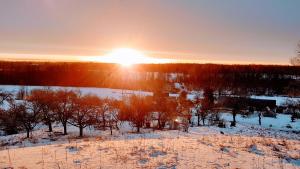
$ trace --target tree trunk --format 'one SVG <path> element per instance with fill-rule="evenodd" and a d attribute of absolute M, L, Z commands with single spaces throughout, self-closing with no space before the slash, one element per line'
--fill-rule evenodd
<path fill-rule="evenodd" d="M 261 125 L 261 114 L 259 113 L 258 117 L 259 115 L 259 125 Z"/>
<path fill-rule="evenodd" d="M 110 132 L 112 136 L 112 124 L 110 127 Z"/>
<path fill-rule="evenodd" d="M 48 122 L 49 133 L 50 132 L 52 132 L 53 131 L 52 127 L 52 123 L 50 122 Z"/>
<path fill-rule="evenodd" d="M 79 136 L 82 137 L 83 137 L 83 127 L 81 125 L 79 128 L 80 132 Z"/>
<path fill-rule="evenodd" d="M 188 133 L 189 123 L 186 123 L 184 127 L 184 131 Z"/>
<path fill-rule="evenodd" d="M 230 126 L 232 127 L 236 127 L 236 115 L 237 115 L 235 111 L 232 112 L 233 120 L 234 121 L 232 121 Z"/>
<path fill-rule="evenodd" d="M 63 124 L 64 131 L 64 135 L 67 135 L 67 123 L 65 121 Z"/>
<path fill-rule="evenodd" d="M 102 117 L 103 125 L 102 127 L 105 132 L 106 128 L 106 121 L 104 113 Z"/>
<path fill-rule="evenodd" d="M 158 129 L 161 129 L 161 122 L 159 118 L 158 121 Z"/>
<path fill-rule="evenodd" d="M 137 133 L 140 133 L 140 128 L 141 127 L 137 126 Z"/>
<path fill-rule="evenodd" d="M 297 113 L 293 113 L 291 117 L 291 122 L 295 122 L 296 114 Z"/>
<path fill-rule="evenodd" d="M 234 111 L 233 116 L 233 122 L 236 123 L 236 113 Z"/>
<path fill-rule="evenodd" d="M 164 129 L 166 124 L 166 122 L 164 121 L 162 122 L 161 123 L 161 128 Z"/>
<path fill-rule="evenodd" d="M 115 125 L 115 126 L 117 130 L 119 130 L 118 123 L 117 121 Z"/>
<path fill-rule="evenodd" d="M 222 90 L 219 90 L 219 97 L 222 96 Z"/>
<path fill-rule="evenodd" d="M 206 118 L 202 117 L 203 127 L 205 124 L 205 119 Z"/>
<path fill-rule="evenodd" d="M 199 127 L 200 125 L 200 114 L 198 114 L 198 118 L 197 121 Z"/>
<path fill-rule="evenodd" d="M 27 134 L 26 138 L 29 138 L 30 136 L 30 130 L 28 129 L 26 129 Z"/>

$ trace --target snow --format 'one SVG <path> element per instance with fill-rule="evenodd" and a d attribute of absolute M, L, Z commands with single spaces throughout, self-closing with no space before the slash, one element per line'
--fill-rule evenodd
<path fill-rule="evenodd" d="M 4 100 L 1 106 L 2 109 L 7 110 L 9 109 L 10 105 L 10 103 L 8 101 Z"/>
<path fill-rule="evenodd" d="M 262 117 L 262 120 L 261 118 L 262 123 L 261 127 L 270 129 L 283 130 L 290 131 L 288 130 L 293 130 L 300 131 L 300 121 L 299 119 L 294 122 L 291 122 L 291 115 L 283 114 L 277 114 L 277 116 L 276 118 L 266 117 Z M 236 117 L 236 119 L 237 123 L 247 125 L 258 126 L 259 124 L 259 119 L 257 114 L 256 114 L 250 116 L 244 117 L 241 115 L 239 113 Z M 227 121 L 232 121 L 232 115 L 229 113 L 222 113 L 220 117 Z M 287 128 L 287 127 L 289 125 L 293 128 Z"/>
<path fill-rule="evenodd" d="M 191 101 L 193 101 L 195 99 L 196 95 L 194 94 L 187 94 L 187 99 Z M 177 98 L 181 95 L 174 93 L 169 93 L 169 97 L 173 97 Z"/>
<path fill-rule="evenodd" d="M 147 96 L 151 96 L 154 94 L 151 92 L 140 91 L 130 90 L 115 89 L 105 88 L 83 87 L 67 87 L 51 86 L 50 88 L 53 90 L 70 90 L 79 91 L 83 93 L 84 94 L 93 94 L 98 96 L 102 98 L 122 99 L 122 97 L 134 94 L 138 95 Z M 0 90 L 7 91 L 15 94 L 20 90 L 22 86 L 12 85 L 0 85 Z M 26 90 L 30 91 L 36 89 L 44 89 L 47 87 L 43 86 L 23 86 L 27 89 Z"/>
<path fill-rule="evenodd" d="M 188 133 L 175 130 L 157 131 L 150 129 L 143 129 L 141 134 L 133 133 L 131 127 L 128 122 L 123 122 L 119 131 L 114 130 L 112 136 L 109 131 L 102 131 L 89 127 L 84 129 L 84 138 L 77 138 L 78 132 L 78 128 L 72 126 L 68 126 L 68 135 L 62 135 L 63 127 L 59 124 L 54 124 L 53 127 L 54 132 L 47 132 L 47 126 L 39 125 L 32 134 L 32 138 L 28 139 L 25 138 L 25 133 L 7 136 L 0 136 L 0 168 L 107 168 L 170 168 L 174 169 L 197 168 L 285 168 L 300 168 L 300 119 L 292 124 L 290 115 L 284 114 L 278 114 L 276 118 L 262 117 L 262 125 L 258 125 L 258 116 L 255 114 L 246 118 L 239 115 L 236 116 L 237 123 L 236 127 L 229 127 L 230 121 L 232 121 L 232 115 L 228 113 L 221 113 L 221 118 L 225 120 L 227 128 L 219 128 L 215 126 L 209 126 L 191 127 Z M 103 98 L 107 97 L 121 100 L 123 96 L 134 94 L 139 94 L 148 96 L 153 94 L 150 92 L 102 88 L 74 87 L 50 87 L 54 89 L 80 90 L 84 94 L 94 94 Z M 254 98 L 269 99 L 275 99 L 277 105 L 285 103 L 286 97 L 251 96 Z M 1 85 L 0 89 L 16 93 L 22 87 L 10 85 L 9 86 Z M 27 90 L 40 89 L 45 87 L 39 86 L 27 86 Z M 192 100 L 198 92 L 190 92 L 187 97 Z M 178 97 L 178 94 L 169 94 L 173 97 Z M 286 128 L 289 124 L 293 128 Z"/>
<path fill-rule="evenodd" d="M 62 89 L 65 90 L 73 90 L 82 92 L 84 94 L 94 94 L 102 98 L 107 98 L 122 99 L 122 97 L 127 96 L 133 94 L 145 96 L 153 96 L 152 92 L 141 91 L 131 90 L 113 89 L 107 88 L 83 87 L 67 87 L 53 86 L 49 86 L 51 89 L 56 90 Z M 253 95 L 249 98 L 260 99 L 276 100 L 276 104 L 277 106 L 284 105 L 288 99 L 294 101 L 300 101 L 300 98 L 295 98 L 283 96 L 257 96 Z M 0 90 L 11 92 L 15 94 L 20 90 L 23 86 L 13 85 L 0 85 Z M 203 91 L 193 91 L 189 93 L 188 92 L 187 99 L 191 100 L 195 100 L 196 94 L 203 98 Z M 43 86 L 24 86 L 28 91 L 35 89 L 43 89 L 47 87 Z M 184 87 L 179 83 L 174 83 L 175 88 L 181 89 Z M 172 97 L 179 97 L 179 93 L 170 93 L 169 96 Z"/>
<path fill-rule="evenodd" d="M 120 131 L 114 130 L 112 137 L 109 131 L 100 131 L 93 128 L 85 128 L 84 133 L 85 137 L 81 139 L 77 139 L 78 129 L 72 126 L 68 126 L 69 135 L 65 136 L 59 134 L 64 129 L 59 125 L 54 125 L 54 133 L 46 132 L 47 126 L 42 126 L 33 132 L 33 137 L 30 139 L 25 139 L 25 133 L 14 135 L 0 137 L 0 167 L 12 167 L 17 168 L 21 167 L 32 168 L 139 168 L 228 168 L 300 168 L 299 162 L 300 156 L 300 135 L 296 133 L 281 130 L 281 125 L 276 125 L 272 128 L 256 125 L 256 120 L 251 118 L 247 121 L 238 115 L 237 118 L 237 127 L 219 128 L 215 126 L 211 126 L 191 127 L 188 133 L 175 130 L 159 131 L 154 131 L 151 129 L 143 129 L 141 134 L 131 132 L 132 129 L 126 121 L 120 127 Z M 226 120 L 231 120 L 231 116 L 225 113 L 221 116 Z M 267 118 L 263 118 L 262 122 L 270 120 Z M 280 117 L 284 119 L 289 117 Z"/>
<path fill-rule="evenodd" d="M 39 143 L 33 143 L 26 146 L 14 147 L 3 147 L 0 151 L 0 167 L 29 168 L 180 168 L 282 168 L 300 168 L 296 161 L 299 159 L 300 145 L 300 141 L 291 139 L 286 140 L 261 136 L 249 136 L 225 133 L 224 135 L 220 134 L 220 129 L 216 127 L 192 127 L 189 133 L 185 133 L 173 130 L 169 131 L 159 131 L 151 132 L 145 129 L 142 134 L 126 133 L 120 133 L 115 131 L 113 136 L 109 136 L 107 132 L 91 131 L 92 137 L 88 133 L 84 139 L 77 139 L 73 137 L 72 133 L 68 136 L 63 136 L 60 140 L 51 142 L 49 145 L 40 143 L 36 140 Z M 34 138 L 40 138 L 42 131 L 36 131 Z M 32 140 L 23 140 L 29 142 L 33 142 Z M 35 147 L 34 144 L 41 144 Z M 55 128 L 55 130 L 60 130 L 60 128 Z"/>
<path fill-rule="evenodd" d="M 182 85 L 179 83 L 174 83 L 174 87 L 177 89 L 182 89 Z"/>

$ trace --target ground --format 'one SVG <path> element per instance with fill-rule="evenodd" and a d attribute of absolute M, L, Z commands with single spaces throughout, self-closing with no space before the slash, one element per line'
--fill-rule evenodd
<path fill-rule="evenodd" d="M 1 138 L 2 144 L 7 143 L 0 151 L 0 166 L 3 168 L 7 167 L 20 168 L 300 168 L 300 135 L 295 133 L 263 128 L 257 126 L 241 125 L 235 128 L 229 128 L 223 129 L 215 127 L 194 127 L 190 128 L 189 133 L 173 130 L 167 131 L 161 131 L 143 130 L 143 134 L 130 133 L 130 129 L 121 131 L 114 131 L 114 135 L 110 136 L 108 131 L 95 131 L 93 128 L 85 130 L 86 134 L 84 139 L 76 139 L 77 132 L 76 128 L 70 128 L 71 132 L 68 136 L 60 136 L 61 126 L 55 126 L 55 133 L 46 133 L 43 128 L 36 130 L 33 134 L 33 138 L 29 140 L 23 139 L 25 135 L 21 134 Z"/>
<path fill-rule="evenodd" d="M 49 133 L 46 126 L 38 126 L 32 134 L 32 139 L 25 139 L 25 133 L 8 136 L 0 136 L 0 168 L 96 168 L 169 168 L 173 169 L 200 168 L 247 168 L 251 169 L 270 168 L 274 169 L 279 168 L 300 168 L 300 119 L 293 123 L 290 122 L 290 115 L 279 114 L 277 118 L 262 118 L 262 126 L 258 125 L 258 117 L 254 115 L 249 117 L 245 118 L 240 115 L 237 116 L 237 126 L 231 128 L 229 125 L 232 118 L 231 114 L 226 113 L 222 113 L 221 117 L 227 124 L 227 128 L 220 128 L 213 126 L 209 126 L 191 127 L 188 133 L 175 130 L 158 131 L 154 131 L 150 129 L 143 129 L 141 134 L 132 133 L 132 129 L 127 123 L 123 123 L 119 131 L 114 130 L 112 137 L 109 131 L 101 131 L 90 128 L 86 128 L 84 132 L 85 138 L 77 138 L 78 132 L 77 128 L 69 126 L 69 133 L 66 137 L 61 134 L 63 129 L 59 124 L 54 124 L 54 132 Z M 135 93 L 133 91 L 106 89 L 81 88 L 83 93 L 94 93 L 102 97 L 112 97 L 120 100 L 124 94 Z M 14 86 L 1 86 L 12 91 L 16 91 L 20 87 Z M 146 92 L 139 92 L 145 95 L 152 95 L 152 93 Z M 286 127 L 289 123 L 290 127 Z"/>

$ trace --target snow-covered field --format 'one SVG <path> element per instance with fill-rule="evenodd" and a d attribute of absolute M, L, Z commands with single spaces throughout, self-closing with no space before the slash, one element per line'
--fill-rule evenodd
<path fill-rule="evenodd" d="M 237 127 L 229 128 L 229 123 L 232 119 L 232 115 L 227 113 L 222 113 L 220 117 L 226 121 L 227 128 L 220 128 L 213 126 L 190 127 L 189 133 L 174 130 L 162 131 L 153 131 L 150 129 L 143 129 L 141 134 L 132 133 L 131 127 L 126 123 L 122 124 L 119 131 L 114 130 L 112 137 L 109 131 L 101 131 L 90 128 L 85 128 L 84 133 L 85 137 L 81 139 L 77 138 L 78 133 L 78 129 L 72 126 L 68 126 L 69 135 L 65 136 L 61 135 L 62 126 L 55 124 L 53 133 L 46 132 L 48 127 L 40 126 L 34 131 L 31 139 L 25 139 L 25 133 L 14 135 L 0 137 L 0 168 L 79 168 L 169 168 L 173 169 L 206 168 L 247 168 L 251 169 L 266 168 L 300 168 L 300 119 L 293 123 L 290 122 L 290 115 L 278 114 L 277 118 L 262 117 L 262 126 L 258 126 L 258 117 L 255 115 L 245 118 L 237 114 Z M 120 99 L 125 95 L 134 94 L 153 95 L 149 92 L 111 89 L 87 88 L 67 88 L 67 89 L 78 90 L 85 94 L 91 93 L 99 96 Z M 0 89 L 13 92 L 17 92 L 20 88 L 19 86 L 0 86 Z M 37 86 L 35 87 L 27 87 L 28 90 L 44 88 Z M 52 87 L 52 89 L 66 89 L 61 87 Z M 292 128 L 287 128 L 288 123 Z"/>
<path fill-rule="evenodd" d="M 83 87 L 67 87 L 51 86 L 50 89 L 55 90 L 70 90 L 79 91 L 83 94 L 91 94 L 99 96 L 97 97 L 105 98 L 122 99 L 122 97 L 127 96 L 133 94 L 145 96 L 151 96 L 154 94 L 151 92 L 140 91 L 128 90 L 117 89 L 103 88 Z M 0 85 L 0 90 L 10 92 L 16 94 L 22 87 L 23 86 L 11 85 Z M 24 86 L 26 90 L 30 91 L 36 89 L 44 89 L 47 87 L 43 86 Z"/>
<path fill-rule="evenodd" d="M 261 127 L 271 129 L 278 130 L 289 131 L 293 130 L 296 131 L 300 131 L 300 121 L 299 119 L 294 122 L 291 122 L 291 115 L 283 114 L 277 114 L 277 116 L 276 118 L 268 117 L 262 117 L 261 121 L 262 121 Z M 239 124 L 258 126 L 259 124 L 259 120 L 258 115 L 254 114 L 250 116 L 244 117 L 242 115 L 238 114 L 236 117 L 237 122 L 239 122 Z M 221 117 L 227 121 L 232 121 L 232 115 L 229 113 L 223 113 L 222 112 Z"/>
<path fill-rule="evenodd" d="M 272 119 L 272 121 L 263 117 L 263 122 L 268 121 L 274 125 L 274 128 L 256 125 L 256 119 L 245 119 L 237 115 L 237 127 L 218 128 L 214 126 L 208 127 L 209 126 L 194 127 L 190 128 L 189 133 L 174 130 L 168 131 L 153 131 L 149 129 L 144 129 L 142 134 L 131 133 L 131 127 L 126 123 L 123 124 L 120 131 L 114 131 L 111 137 L 108 131 L 98 131 L 91 128 L 85 129 L 85 138 L 81 139 L 77 139 L 78 129 L 69 125 L 70 134 L 66 136 L 59 135 L 63 128 L 57 124 L 54 128 L 55 132 L 51 133 L 46 132 L 47 129 L 42 127 L 33 132 L 33 138 L 29 140 L 24 139 L 25 134 L 0 137 L 1 146 L 0 155 L 0 164 L 1 168 L 5 167 L 24 168 L 185 168 L 296 168 L 300 168 L 300 134 L 289 131 L 283 131 L 280 126 L 286 122 L 279 123 L 280 119 Z M 222 116 L 227 122 L 231 120 L 231 115 L 224 113 Z M 295 128 L 299 125 L 300 121 L 296 121 Z"/>
<path fill-rule="evenodd" d="M 130 90 L 115 89 L 105 88 L 84 87 L 69 87 L 51 86 L 50 88 L 54 90 L 62 89 L 63 90 L 70 90 L 79 91 L 83 93 L 84 94 L 93 94 L 98 96 L 102 98 L 107 98 L 122 99 L 123 96 L 127 96 L 133 94 L 141 95 L 146 96 L 151 96 L 154 94 L 151 92 L 140 91 Z M 252 98 L 259 99 L 263 99 L 276 100 L 276 105 L 279 106 L 285 104 L 287 100 L 300 101 L 300 98 L 292 98 L 284 96 L 256 96 L 254 95 L 250 97 Z M 17 93 L 23 86 L 13 85 L 0 85 L 0 90 L 5 91 L 7 91 L 13 93 Z M 190 100 L 194 100 L 196 96 L 200 94 L 201 97 L 203 95 L 203 91 L 191 91 L 186 97 Z M 28 91 L 35 89 L 43 89 L 46 87 L 44 86 L 24 86 Z M 168 95 L 171 97 L 179 97 L 179 94 L 171 93 Z M 178 83 L 174 83 L 176 88 L 181 88 L 181 87 Z"/>
<path fill-rule="evenodd" d="M 252 136 L 243 135 L 243 133 L 239 133 L 237 129 L 233 129 L 231 133 L 227 132 L 231 129 L 221 129 L 214 127 L 195 127 L 190 129 L 190 133 L 185 133 L 177 131 L 157 131 L 153 132 L 144 130 L 144 134 L 138 134 L 123 132 L 115 132 L 112 137 L 106 132 L 87 132 L 87 137 L 82 139 L 75 139 L 75 130 L 68 136 L 55 136 L 49 137 L 47 133 L 41 131 L 43 130 L 35 131 L 33 139 L 29 140 L 22 140 L 20 135 L 16 135 L 10 139 L 15 140 L 19 139 L 22 143 L 9 147 L 2 146 L 0 153 L 0 164 L 1 168 L 5 167 L 22 168 L 185 168 L 290 168 L 300 168 L 300 146 L 299 135 L 291 133 L 289 134 L 296 139 L 268 137 L 262 132 L 258 130 L 249 128 L 245 129 L 246 134 L 252 133 Z M 274 131 L 265 130 L 266 133 Z M 55 128 L 57 132 L 61 128 Z M 57 141 L 49 141 L 50 138 Z M 221 131 L 226 134 L 220 134 Z"/>

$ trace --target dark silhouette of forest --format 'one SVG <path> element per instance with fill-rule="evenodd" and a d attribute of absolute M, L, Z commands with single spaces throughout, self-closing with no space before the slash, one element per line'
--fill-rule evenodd
<path fill-rule="evenodd" d="M 190 89 L 204 89 L 208 87 L 222 95 L 230 91 L 234 94 L 243 95 L 255 94 L 274 95 L 285 95 L 300 96 L 300 66 L 260 65 L 229 65 L 207 64 L 146 64 L 136 65 L 130 68 L 125 68 L 117 64 L 101 63 L 62 62 L 8 62 L 4 61 L 0 63 L 0 84 L 7 85 L 30 85 L 53 86 L 67 86 L 90 87 L 121 88 L 152 91 L 156 91 L 159 88 L 168 90 L 172 88 L 174 82 L 180 82 Z"/>

